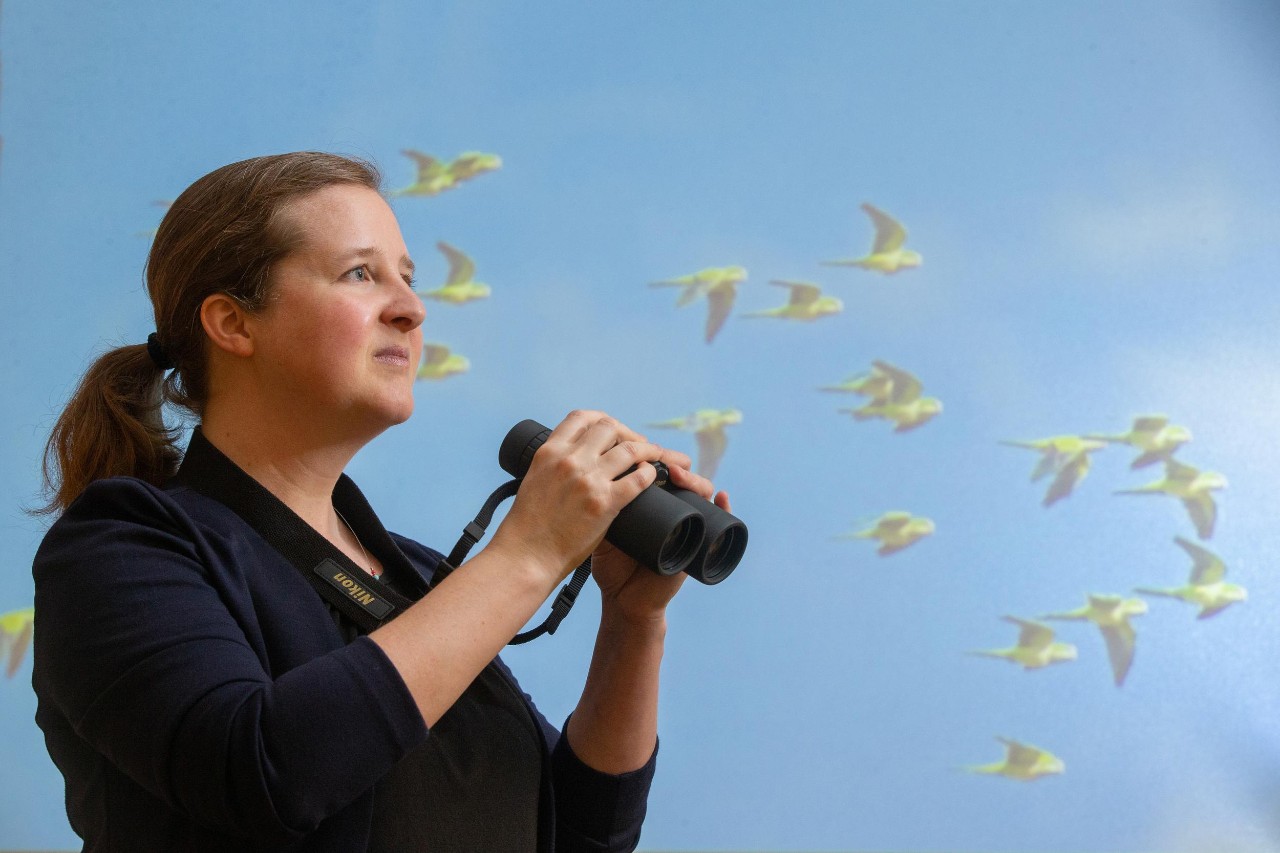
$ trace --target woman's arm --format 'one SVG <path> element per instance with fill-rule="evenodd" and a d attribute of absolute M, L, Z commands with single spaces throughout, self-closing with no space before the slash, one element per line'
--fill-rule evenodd
<path fill-rule="evenodd" d="M 593 556 L 593 574 L 602 593 L 602 618 L 586 683 L 578 704 L 569 721 L 566 734 L 575 753 L 588 765 L 603 772 L 616 774 L 634 771 L 648 762 L 656 746 L 659 673 L 667 626 L 665 609 L 686 578 L 684 573 L 663 577 L 636 563 L 605 541 Z M 676 465 L 670 467 L 672 484 L 711 499 L 713 489 L 710 481 Z M 714 503 L 728 512 L 730 508 L 727 493 L 716 494 Z"/>
<path fill-rule="evenodd" d="M 558 585 L 599 544 L 617 512 L 656 480 L 653 466 L 638 463 L 661 460 L 688 467 L 688 458 L 644 441 L 642 436 L 599 412 L 577 411 L 564 418 L 536 453 L 511 509 L 488 546 L 396 619 L 371 634 L 404 679 L 428 725 L 432 725 L 450 707 L 487 663 L 494 659 Z M 624 658 L 608 665 L 594 677 L 607 683 L 603 695 L 642 691 L 625 703 L 644 705 L 656 691 L 657 664 L 661 656 L 660 640 L 655 656 L 651 636 L 640 643 L 640 634 L 629 630 L 619 648 Z M 611 672 L 630 672 L 640 667 L 652 674 L 642 679 L 627 678 L 627 687 L 616 684 Z M 630 605 L 618 613 L 628 617 Z"/>

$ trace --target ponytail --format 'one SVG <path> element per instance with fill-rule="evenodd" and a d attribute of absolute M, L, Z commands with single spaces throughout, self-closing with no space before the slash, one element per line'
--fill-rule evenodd
<path fill-rule="evenodd" d="M 381 176 L 371 163 L 321 152 L 298 152 L 250 159 L 224 166 L 200 178 L 175 199 L 158 228 L 147 263 L 147 282 L 157 330 L 144 344 L 121 347 L 104 354 L 90 367 L 55 425 L 45 449 L 43 464 L 47 504 L 32 511 L 37 514 L 56 514 L 65 510 L 95 479 L 128 475 L 159 486 L 175 474 L 182 455 L 176 443 L 180 430 L 165 427 L 161 412 L 166 402 L 200 419 L 208 398 L 209 382 L 206 338 L 199 317 L 203 301 L 212 294 L 226 293 L 252 312 L 261 309 L 270 298 L 270 266 L 293 248 L 298 236 L 282 212 L 291 201 L 328 186 L 346 184 L 379 190 Z"/>
<path fill-rule="evenodd" d="M 145 345 L 131 345 L 109 351 L 97 359 L 87 371 L 52 430 L 44 451 L 43 474 L 48 503 L 34 511 L 38 514 L 58 514 L 64 510 L 96 479 L 122 475 L 135 477 L 158 486 L 175 474 L 182 454 L 176 445 L 178 430 L 166 428 L 163 421 L 164 375 Z"/>

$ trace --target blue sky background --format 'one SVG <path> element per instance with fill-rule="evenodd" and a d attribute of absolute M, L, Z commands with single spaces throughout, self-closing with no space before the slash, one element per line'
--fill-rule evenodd
<path fill-rule="evenodd" d="M 444 280 L 437 239 L 469 252 L 494 296 L 462 307 L 429 304 L 425 333 L 471 358 L 470 374 L 418 387 L 418 415 L 364 450 L 350 469 L 390 527 L 447 550 L 502 474 L 495 456 L 505 430 L 527 416 L 552 425 L 572 407 L 601 407 L 635 426 L 709 407 L 742 409 L 717 479 L 751 529 L 751 548 L 735 576 L 714 588 L 689 583 L 672 607 L 662 709 L 662 754 L 643 844 L 648 850 L 1247 851 L 1280 849 L 1280 680 L 1275 661 L 1280 463 L 1280 294 L 1280 7 L 1267 2 L 1025 3 L 304 3 L 6 2 L 0 15 L 0 252 L 6 357 L 0 451 L 0 612 L 30 604 L 30 562 L 44 527 L 21 511 L 36 500 L 42 442 L 89 358 L 109 345 L 140 342 L 153 327 L 141 273 L 162 200 L 223 163 L 282 150 L 327 149 L 375 159 L 392 189 L 411 182 L 407 146 L 449 157 L 468 149 L 501 154 L 503 169 L 439 196 L 394 203 L 424 287 Z M 1152 599 L 1128 682 L 1114 688 L 1101 639 L 1092 626 L 1061 623 L 1059 637 L 1080 647 L 1079 661 L 1033 673 L 963 652 L 1012 644 L 1017 632 L 998 618 L 1079 607 L 1087 594 L 1184 583 L 1190 563 L 1172 539 L 1195 534 L 1176 500 L 1110 494 L 1159 478 L 1159 468 L 1130 472 L 1128 448 L 1106 448 L 1074 495 L 1047 510 L 1029 477 L 1036 456 L 997 442 L 1075 432 L 1119 432 L 1141 413 L 1166 413 L 1195 434 L 1178 457 L 1229 478 L 1211 547 L 1251 598 L 1204 623 L 1183 603 Z M 34 724 L 29 662 L 0 688 L 1 848 L 72 848 L 59 779 Z M 646 282 L 733 263 L 749 269 L 734 314 L 781 304 L 769 278 L 808 278 L 845 301 L 845 313 L 810 324 L 731 318 L 711 346 L 701 340 L 706 311 Z M 817 392 L 880 358 L 911 369 L 946 410 L 910 434 L 835 413 L 850 400 Z M 595 597 L 588 594 L 558 634 L 507 656 L 549 717 L 564 718 L 577 698 L 593 638 Z M 864 200 L 901 218 L 925 265 L 893 277 L 817 263 L 866 251 L 872 235 Z M 873 543 L 832 538 L 893 508 L 932 517 L 938 532 L 897 555 L 877 558 Z M 1046 747 L 1067 762 L 1065 774 L 1025 784 L 956 769 L 1001 758 L 1000 735 Z M 692 452 L 691 435 L 651 433 Z"/>

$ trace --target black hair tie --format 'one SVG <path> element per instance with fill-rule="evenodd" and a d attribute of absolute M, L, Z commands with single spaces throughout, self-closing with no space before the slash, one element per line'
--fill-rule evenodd
<path fill-rule="evenodd" d="M 157 368 L 162 371 L 166 371 L 175 367 L 174 363 L 170 359 L 164 350 L 159 341 L 157 333 L 153 332 L 148 336 L 146 344 L 147 350 L 150 357 Z"/>

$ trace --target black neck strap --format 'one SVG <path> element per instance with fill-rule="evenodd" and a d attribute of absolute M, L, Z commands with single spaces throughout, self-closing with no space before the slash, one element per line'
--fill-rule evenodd
<path fill-rule="evenodd" d="M 391 620 L 414 602 L 382 581 L 373 578 L 276 497 L 209 442 L 197 426 L 174 482 L 222 503 L 238 515 L 296 568 L 319 595 L 367 633 Z M 360 540 L 383 564 L 385 577 L 393 579 L 402 589 L 424 595 L 427 586 L 389 535 L 354 482 L 343 474 L 335 487 L 332 500 L 339 512 L 360 530 Z"/>
<path fill-rule="evenodd" d="M 181 465 L 172 481 L 224 504 L 252 527 L 265 541 L 289 561 L 322 598 L 368 634 L 395 617 L 414 603 L 384 582 L 373 578 L 270 492 L 216 448 L 196 426 Z M 334 507 L 360 531 L 360 540 L 383 564 L 385 577 L 420 597 L 429 588 L 391 538 L 354 482 L 344 474 L 339 478 L 332 496 Z M 449 557 L 438 564 L 429 586 L 435 586 L 462 564 L 472 547 L 483 537 L 498 505 L 516 493 L 520 480 L 511 480 L 495 490 L 473 522 L 469 523 Z M 553 634 L 574 604 L 590 573 L 591 560 L 588 556 L 557 595 L 544 623 L 511 639 L 510 645 L 522 644 L 542 635 Z"/>
<path fill-rule="evenodd" d="M 504 501 L 516 494 L 521 480 L 511 480 L 498 487 L 488 498 L 474 520 L 465 527 L 459 540 L 447 559 L 438 564 L 431 582 L 433 588 L 462 564 L 470 550 L 484 535 L 498 506 Z M 509 645 L 523 644 L 544 634 L 554 634 L 561 622 L 572 608 L 590 573 L 591 561 L 589 556 L 574 572 L 568 583 L 560 589 L 545 620 L 537 627 L 518 634 L 510 641 Z"/>

